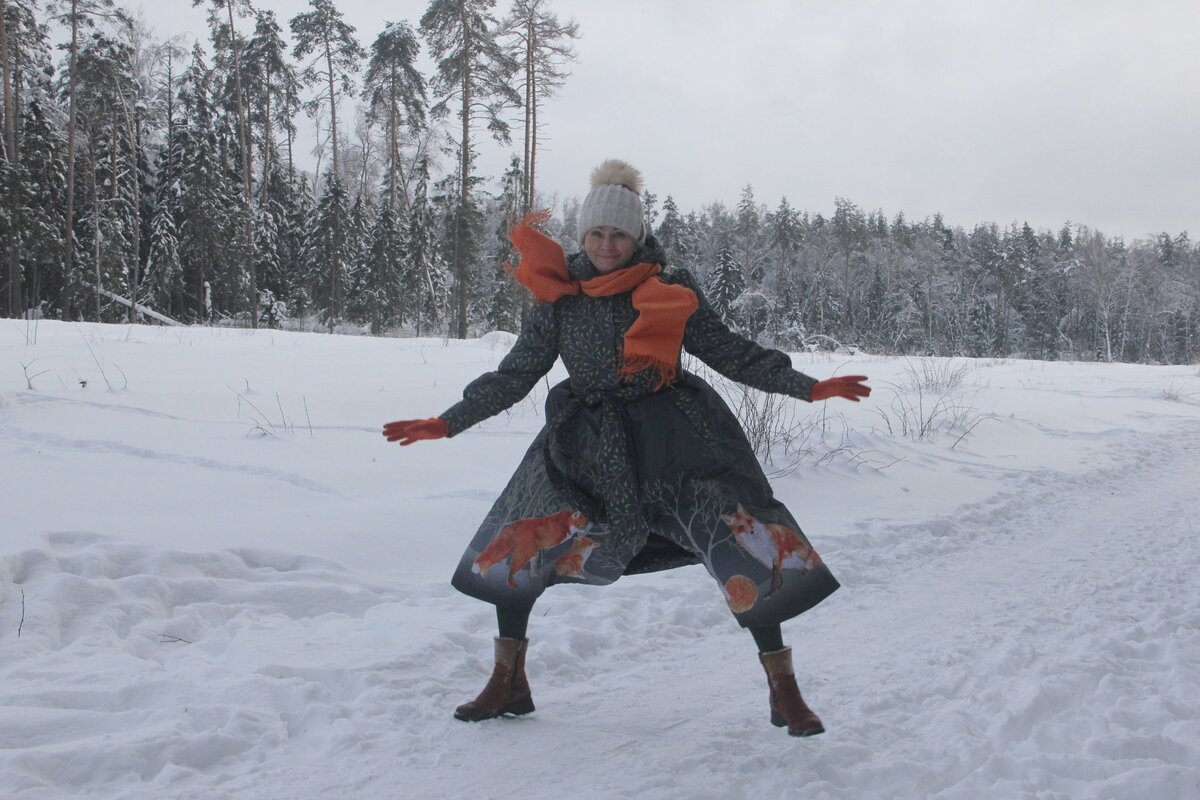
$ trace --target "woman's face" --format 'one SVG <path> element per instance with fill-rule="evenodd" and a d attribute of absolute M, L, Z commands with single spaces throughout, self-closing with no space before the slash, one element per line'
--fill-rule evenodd
<path fill-rule="evenodd" d="M 608 226 L 591 228 L 584 237 L 584 249 L 590 261 L 601 274 L 606 274 L 627 265 L 631 260 L 636 249 L 636 241 L 624 231 Z"/>

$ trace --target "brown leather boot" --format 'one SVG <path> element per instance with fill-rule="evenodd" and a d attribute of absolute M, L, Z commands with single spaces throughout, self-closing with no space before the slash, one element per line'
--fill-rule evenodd
<path fill-rule="evenodd" d="M 495 637 L 495 666 L 489 681 L 475 700 L 459 706 L 454 713 L 455 718 L 463 721 L 474 722 L 495 718 L 506 714 L 517 715 L 527 714 L 535 710 L 524 668 L 528 639 L 518 639 Z"/>
<path fill-rule="evenodd" d="M 771 723 L 778 727 L 786 726 L 791 736 L 810 736 L 823 733 L 824 728 L 819 718 L 806 705 L 796 684 L 791 655 L 791 647 L 767 653 L 760 653 L 759 657 L 767 674 L 770 690 Z"/>

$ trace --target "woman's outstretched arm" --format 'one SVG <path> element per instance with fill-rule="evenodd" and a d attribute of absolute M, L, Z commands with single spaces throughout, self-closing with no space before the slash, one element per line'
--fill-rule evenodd
<path fill-rule="evenodd" d="M 870 394 L 870 389 L 862 384 L 867 376 L 850 376 L 821 381 L 792 368 L 790 356 L 781 351 L 764 347 L 729 329 L 708 303 L 693 276 L 687 270 L 676 270 L 669 279 L 693 289 L 701 305 L 689 320 L 685 331 L 684 346 L 687 351 L 721 374 L 733 380 L 763 391 L 788 395 L 809 402 L 839 397 L 856 401 Z"/>
<path fill-rule="evenodd" d="M 410 420 L 388 423 L 383 429 L 390 442 L 405 438 L 403 445 L 417 440 L 453 436 L 483 420 L 507 409 L 525 397 L 539 379 L 552 368 L 558 356 L 558 326 L 552 303 L 537 303 L 532 306 L 528 319 L 512 349 L 495 370 L 480 376 L 465 387 L 462 400 L 438 416 L 429 420 Z M 410 429 L 430 435 L 410 436 Z M 414 427 L 414 423 L 430 423 L 423 426 Z M 437 425 L 435 421 L 443 423 L 444 427 Z"/>

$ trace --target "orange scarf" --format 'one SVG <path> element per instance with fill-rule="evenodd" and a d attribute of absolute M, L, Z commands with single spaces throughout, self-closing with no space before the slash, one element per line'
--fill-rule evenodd
<path fill-rule="evenodd" d="M 532 212 L 510 231 L 510 239 L 522 257 L 516 272 L 517 280 L 532 291 L 537 300 L 553 302 L 564 296 L 582 293 L 592 297 L 608 297 L 630 292 L 633 306 L 639 315 L 625 333 L 623 362 L 617 375 L 625 381 L 640 371 L 653 367 L 659 375 L 658 389 L 673 384 L 676 379 L 676 366 L 687 320 L 700 305 L 695 293 L 686 287 L 667 283 L 658 276 L 662 269 L 659 264 L 641 263 L 584 281 L 575 280 L 570 277 L 564 252 L 559 245 L 534 227 L 535 222 L 544 221 L 549 212 Z"/>

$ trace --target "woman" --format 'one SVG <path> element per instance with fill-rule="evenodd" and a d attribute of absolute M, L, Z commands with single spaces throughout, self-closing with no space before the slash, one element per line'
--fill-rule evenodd
<path fill-rule="evenodd" d="M 458 720 L 476 721 L 534 710 L 524 668 L 529 614 L 537 597 L 551 584 L 567 582 L 608 584 L 622 576 L 702 562 L 721 585 L 734 617 L 752 633 L 769 680 L 772 723 L 800 737 L 821 733 L 824 726 L 801 698 L 779 624 L 826 598 L 839 586 L 786 508 L 776 500 L 735 416 L 709 385 L 680 367 L 681 347 L 727 377 L 759 389 L 810 401 L 839 397 L 855 401 L 870 394 L 863 375 L 818 381 L 792 369 L 788 355 L 762 347 L 730 331 L 705 301 L 693 277 L 685 270 L 663 271 L 664 252 L 644 226 L 639 173 L 626 163 L 610 159 L 593 171 L 591 189 L 579 210 L 582 251 L 570 257 L 527 220 L 511 232 L 521 258 L 516 277 L 537 299 L 516 344 L 496 369 L 467 385 L 461 401 L 436 418 L 387 423 L 383 435 L 404 445 L 454 435 L 520 401 L 561 356 L 570 377 L 548 392 L 545 424 L 465 552 L 452 582 L 462 592 L 497 605 L 494 673 L 478 698 L 455 709 Z"/>

